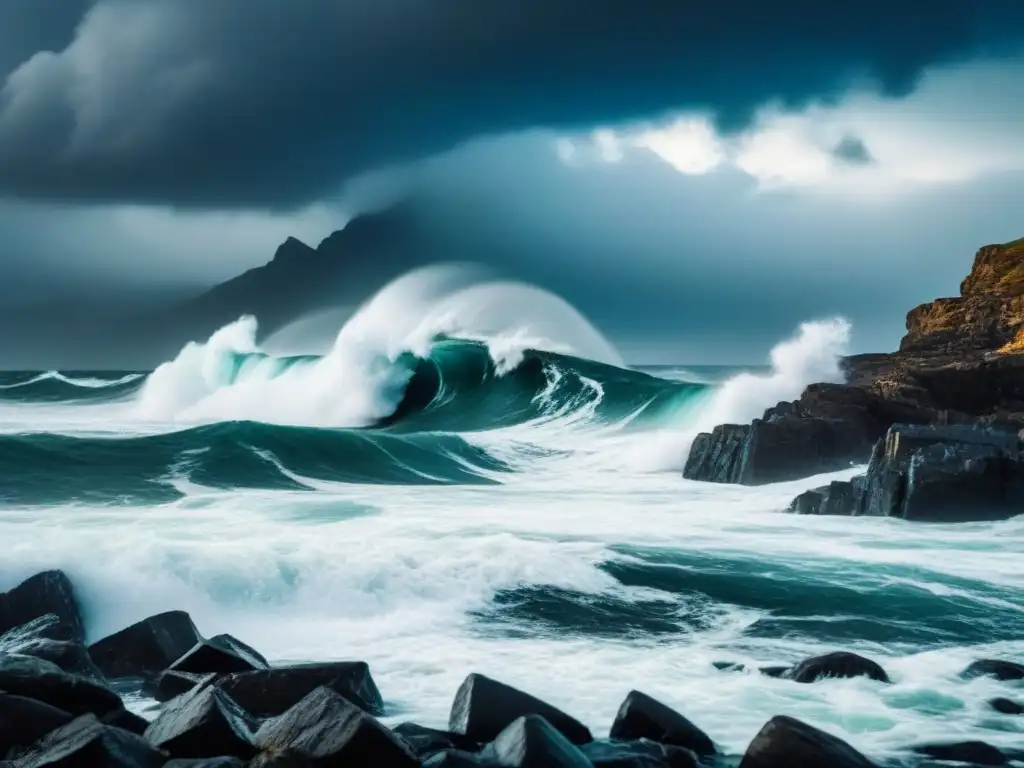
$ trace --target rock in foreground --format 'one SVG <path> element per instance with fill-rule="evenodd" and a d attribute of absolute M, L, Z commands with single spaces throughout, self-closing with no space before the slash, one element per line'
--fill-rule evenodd
<path fill-rule="evenodd" d="M 157 768 L 166 764 L 166 756 L 152 747 L 141 737 L 123 730 L 104 725 L 91 715 L 85 715 L 51 732 L 37 744 L 19 756 L 15 764 L 19 768 L 45 768 L 53 766 L 72 768 L 82 767 L 109 768 Z"/>
<path fill-rule="evenodd" d="M 189 615 L 183 611 L 171 611 L 147 618 L 93 644 L 88 648 L 92 659 L 105 675 L 112 678 L 157 676 L 201 642 L 202 638 Z"/>
<path fill-rule="evenodd" d="M 268 764 L 276 764 L 271 758 L 283 758 L 286 765 L 291 761 L 296 765 L 342 765 L 354 768 L 375 768 L 379 766 L 398 768 L 417 768 L 419 761 L 399 737 L 368 714 L 331 689 L 322 687 L 315 690 L 282 715 L 263 724 L 255 734 L 254 743 L 268 756 L 263 760 Z"/>
<path fill-rule="evenodd" d="M 686 748 L 702 756 L 708 756 L 716 753 L 714 743 L 703 731 L 679 713 L 647 695 L 637 691 L 631 691 L 620 707 L 609 734 L 612 740 L 631 740 L 646 739 L 664 744 Z"/>
<path fill-rule="evenodd" d="M 330 662 L 291 665 L 230 675 L 216 684 L 249 712 L 260 717 L 270 717 L 282 714 L 320 686 L 329 688 L 370 714 L 381 715 L 384 711 L 383 699 L 365 662 Z"/>
<path fill-rule="evenodd" d="M 180 697 L 165 705 L 158 716 L 146 730 L 145 737 L 153 746 L 179 758 L 201 758 L 231 756 L 246 759 L 253 757 L 257 751 L 251 740 L 257 725 L 256 720 L 221 690 L 207 686 Z"/>
<path fill-rule="evenodd" d="M 788 768 L 798 766 L 802 768 L 877 768 L 871 761 L 844 741 L 791 717 L 779 716 L 769 721 L 754 738 L 743 757 L 740 768 Z"/>
<path fill-rule="evenodd" d="M 575 719 L 554 707 L 530 695 L 480 674 L 475 673 L 468 676 L 459 688 L 450 713 L 449 730 L 479 742 L 490 742 L 514 721 L 527 715 L 540 715 L 574 744 L 585 744 L 593 740 L 589 730 Z"/>
<path fill-rule="evenodd" d="M 73 585 L 66 574 L 58 570 L 53 570 L 34 575 L 6 593 L 0 595 L 0 635 L 48 614 L 54 614 L 58 619 L 57 625 L 47 636 L 55 640 L 63 640 L 84 643 L 85 632 Z"/>
<path fill-rule="evenodd" d="M 592 764 L 583 752 L 543 717 L 536 715 L 529 715 L 517 719 L 507 726 L 484 751 L 483 757 L 497 765 L 509 768 L 592 768 Z"/>

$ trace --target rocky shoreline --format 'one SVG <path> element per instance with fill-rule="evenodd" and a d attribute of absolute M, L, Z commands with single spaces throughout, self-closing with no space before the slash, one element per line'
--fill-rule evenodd
<path fill-rule="evenodd" d="M 890 516 L 922 521 L 961 522 L 1010 518 L 1024 510 L 1024 240 L 980 248 L 958 297 L 938 299 L 909 311 L 906 334 L 897 352 L 854 356 L 843 359 L 847 382 L 811 384 L 797 401 L 779 403 L 750 424 L 725 424 L 695 438 L 682 475 L 690 480 L 757 485 L 798 479 L 868 464 L 867 472 L 849 482 L 836 482 L 801 495 L 790 505 L 790 511 L 807 514 Z"/>
<path fill-rule="evenodd" d="M 748 768 L 870 768 L 874 766 L 1005 765 L 1024 758 L 979 741 L 908 745 L 904 758 L 877 764 L 838 738 L 791 717 L 777 716 L 764 725 L 742 755 L 723 755 L 713 739 L 687 717 L 637 690 L 623 700 L 607 737 L 597 737 L 575 718 L 532 696 L 481 674 L 470 674 L 455 694 L 447 731 L 407 723 L 388 728 L 378 720 L 388 708 L 365 662 L 351 661 L 272 666 L 256 650 L 228 634 L 204 639 L 186 612 L 171 611 L 148 618 L 88 646 L 72 581 L 60 570 L 36 575 L 0 596 L 0 765 L 12 768 L 153 768 L 272 768 L 312 767 L 393 768 L 696 768 L 703 765 Z M 878 663 L 855 654 L 836 651 L 789 667 L 765 667 L 760 673 L 807 685 L 828 677 L 865 677 L 886 686 L 890 677 Z M 987 676 L 1016 685 L 1024 683 L 1024 664 L 1002 659 L 979 659 L 962 672 L 964 678 Z M 141 692 L 163 702 L 152 721 L 126 710 L 122 695 Z M 994 714 L 1024 715 L 1024 702 L 998 697 L 988 702 Z M 738 664 L 721 663 L 722 674 L 743 670 Z"/>

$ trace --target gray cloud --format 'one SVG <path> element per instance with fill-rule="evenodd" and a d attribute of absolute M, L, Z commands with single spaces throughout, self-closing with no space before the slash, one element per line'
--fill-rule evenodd
<path fill-rule="evenodd" d="M 832 155 L 836 158 L 852 165 L 867 165 L 873 163 L 874 159 L 863 140 L 854 136 L 845 136 L 832 150 Z"/>
<path fill-rule="evenodd" d="M 1024 10 L 1000 0 L 935 0 L 923 14 L 917 6 L 877 0 L 825 4 L 814 0 L 684 2 L 667 0 L 627 3 L 616 0 L 315 0 L 288 4 L 275 0 L 102 0 L 84 17 L 66 48 L 67 16 L 54 19 L 52 28 L 13 44 L 21 28 L 42 18 L 39 4 L 18 0 L 0 45 L 6 57 L 26 57 L 0 91 L 0 191 L 22 198 L 164 203 L 186 206 L 297 206 L 325 196 L 344 177 L 390 161 L 442 150 L 472 136 L 540 126 L 583 126 L 654 115 L 685 106 L 707 107 L 726 125 L 743 124 L 759 104 L 775 97 L 788 104 L 840 92 L 854 76 L 877 76 L 893 94 L 911 90 L 923 65 L 994 49 L 1021 37 Z M 72 1 L 61 7 L 62 15 L 78 7 Z M 29 58 L 27 40 L 39 51 Z"/>
<path fill-rule="evenodd" d="M 857 351 L 893 350 L 902 334 L 905 313 L 916 304 L 944 295 L 955 295 L 977 249 L 986 243 L 1009 241 L 1024 234 L 1018 208 L 1024 172 L 991 175 L 958 185 L 938 184 L 886 200 L 884 205 L 809 189 L 758 192 L 754 179 L 733 170 L 701 176 L 682 175 L 651 155 L 630 156 L 615 165 L 570 166 L 552 162 L 552 137 L 527 136 L 469 146 L 426 168 L 418 182 L 419 195 L 433 207 L 432 220 L 463 240 L 462 257 L 476 256 L 555 290 L 592 318 L 632 360 L 657 359 L 724 362 L 757 360 L 804 320 L 842 314 L 853 321 Z"/>

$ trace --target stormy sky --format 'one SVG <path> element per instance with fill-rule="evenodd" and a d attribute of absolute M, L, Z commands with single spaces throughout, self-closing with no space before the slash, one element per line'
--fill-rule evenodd
<path fill-rule="evenodd" d="M 67 299 L 128 304 L 188 295 L 266 261 L 289 234 L 314 244 L 384 195 L 422 200 L 438 228 L 463 236 L 475 259 L 555 290 L 579 307 L 634 361 L 740 362 L 756 360 L 801 320 L 839 313 L 854 320 L 856 349 L 890 349 L 898 340 L 907 308 L 955 290 L 978 246 L 1024 237 L 1024 4 L 1010 0 L 934 0 L 923 14 L 915 4 L 887 2 L 616 0 L 219 0 L 1 0 L 0 16 L 0 308 L 42 312 Z M 28 359 L 7 345 L 0 368 Z"/>

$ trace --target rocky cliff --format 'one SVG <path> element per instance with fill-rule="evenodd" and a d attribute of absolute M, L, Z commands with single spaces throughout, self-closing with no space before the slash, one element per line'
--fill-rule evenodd
<path fill-rule="evenodd" d="M 900 352 L 910 356 L 919 355 L 969 358 L 995 351 L 1013 352 L 1024 344 L 1024 238 L 1007 244 L 985 246 L 977 252 L 971 272 L 961 283 L 961 295 L 953 298 L 941 298 L 914 308 L 907 315 L 907 333 L 900 344 Z"/>
<path fill-rule="evenodd" d="M 875 447 L 893 424 L 932 425 L 978 425 L 1012 434 L 1024 426 L 1024 239 L 1005 244 L 985 246 L 977 252 L 970 274 L 962 281 L 960 297 L 936 299 L 907 313 L 907 332 L 897 352 L 854 356 L 844 360 L 848 383 L 840 385 L 811 385 L 796 402 L 778 404 L 750 425 L 723 425 L 695 439 L 683 475 L 694 480 L 754 485 L 794 479 L 866 463 Z"/>

